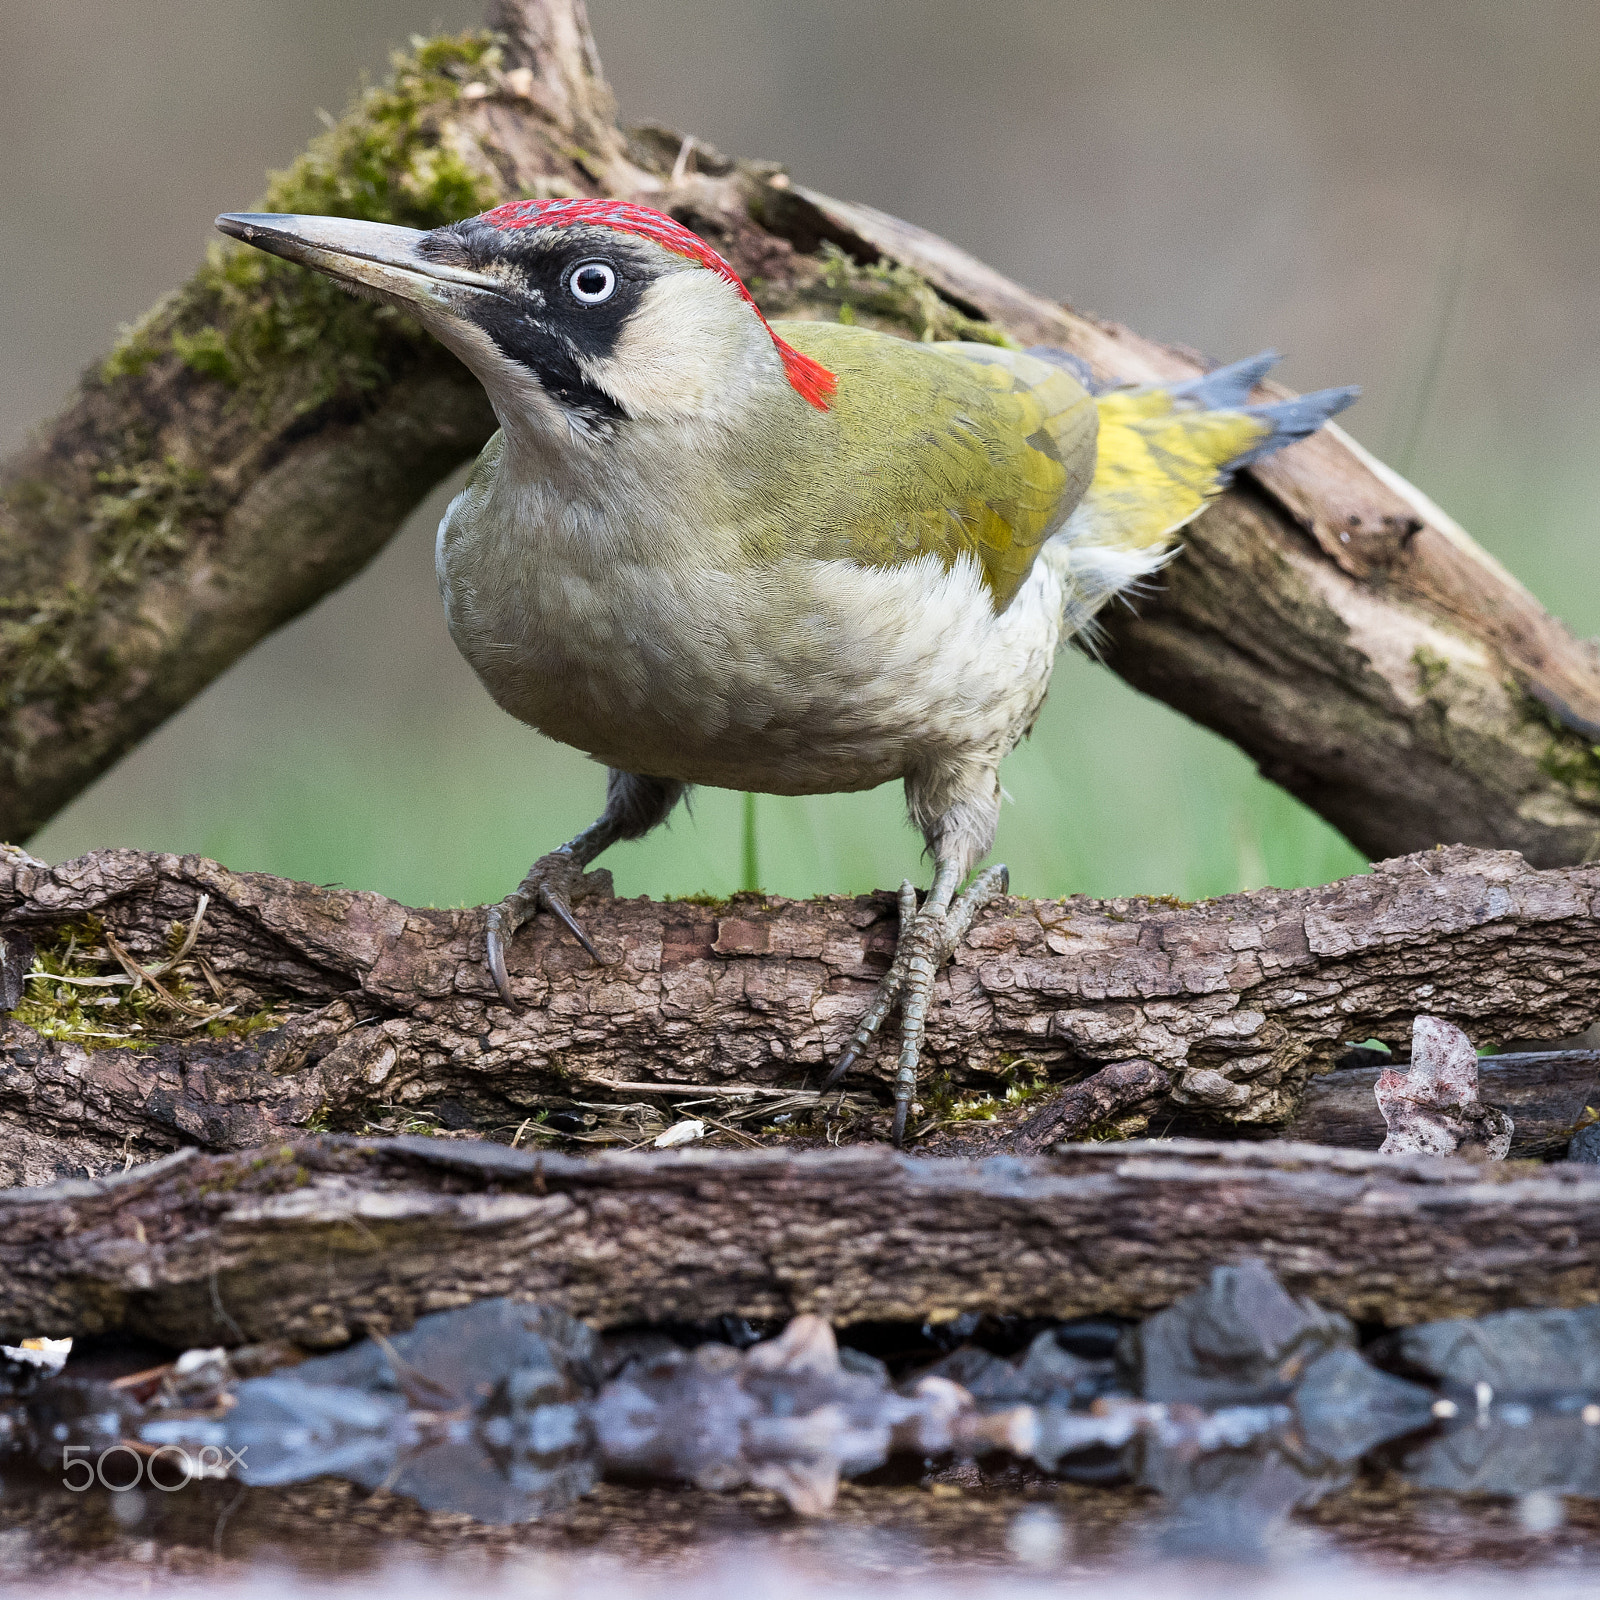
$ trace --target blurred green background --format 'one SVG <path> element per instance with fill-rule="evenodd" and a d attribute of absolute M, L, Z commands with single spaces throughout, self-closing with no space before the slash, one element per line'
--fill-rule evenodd
<path fill-rule="evenodd" d="M 945 234 L 1034 287 L 1222 358 L 1277 345 L 1298 387 L 1357 381 L 1367 389 L 1348 426 L 1439 500 L 1581 634 L 1600 632 L 1596 425 L 1600 410 L 1600 103 L 1593 91 L 1600 11 L 1590 0 L 1297 3 L 1293 0 L 993 0 L 981 10 L 949 0 L 590 0 L 601 55 L 627 118 L 663 121 L 736 153 L 781 159 L 806 184 L 878 205 Z M 253 652 L 29 842 L 52 861 L 104 843 L 203 852 L 227 863 L 446 905 L 499 897 L 538 855 L 593 818 L 603 789 L 600 769 L 514 723 L 492 705 L 447 641 L 433 580 L 430 547 L 446 485 L 362 576 Z M 6 8 L 0 180 L 0 449 L 51 411 L 81 366 L 200 257 L 215 212 L 250 205 L 269 166 L 282 165 L 410 33 L 476 23 L 473 0 L 58 0 Z M 1208 893 L 1325 881 L 1363 865 L 1347 844 L 1224 743 L 1069 651 L 1034 736 L 1009 762 L 999 846 L 1021 893 Z M 925 872 L 893 786 L 864 796 L 757 800 L 760 881 L 792 895 L 890 885 Z M 665 833 L 607 855 L 621 893 L 723 892 L 741 883 L 740 797 L 709 790 Z"/>

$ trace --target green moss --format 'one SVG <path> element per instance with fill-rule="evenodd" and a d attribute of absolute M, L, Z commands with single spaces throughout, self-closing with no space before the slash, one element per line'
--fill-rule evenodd
<path fill-rule="evenodd" d="M 286 402 L 289 419 L 340 398 L 353 399 L 381 384 L 424 343 L 420 328 L 396 310 L 358 301 L 324 277 L 244 245 L 218 241 L 191 283 L 127 332 L 101 370 L 106 383 L 140 377 L 155 360 L 170 352 L 192 371 L 272 407 Z M 394 55 L 389 81 L 369 89 L 288 168 L 270 175 L 260 210 L 343 216 L 428 230 L 484 209 L 498 199 L 490 170 L 476 172 L 442 137 L 442 117 L 468 83 L 485 81 L 500 58 L 492 35 L 476 32 L 413 41 L 409 52 Z"/>
<path fill-rule="evenodd" d="M 941 1123 L 993 1120 L 1002 1113 L 1016 1109 L 1052 1091 L 1055 1086 L 1045 1077 L 1039 1064 L 1026 1057 L 1006 1064 L 1003 1073 L 1004 1086 L 998 1094 L 985 1091 L 954 1092 L 947 1074 L 936 1076 L 926 1084 L 918 1096 L 926 1114 Z"/>
<path fill-rule="evenodd" d="M 99 674 L 116 667 L 103 646 L 97 650 L 92 641 L 96 613 L 111 591 L 134 588 L 164 566 L 171 566 L 185 550 L 200 523 L 218 510 L 217 497 L 207 478 L 168 456 L 152 458 L 132 434 L 123 442 L 122 459 L 96 472 L 84 530 L 93 566 L 87 582 L 69 582 L 42 595 L 0 597 L 0 671 L 13 704 L 48 695 L 70 712 L 74 689 L 90 690 Z"/>
<path fill-rule="evenodd" d="M 1521 695 L 1527 720 L 1549 731 L 1550 738 L 1538 762 L 1540 770 L 1573 793 L 1575 799 L 1589 805 L 1600 805 L 1600 747 L 1566 726 L 1546 707 L 1525 693 Z"/>
<path fill-rule="evenodd" d="M 665 897 L 664 903 L 691 904 L 721 912 L 726 911 L 731 905 L 730 899 L 713 895 L 702 891 Z"/>
<path fill-rule="evenodd" d="M 170 295 L 165 297 L 134 323 L 121 328 L 117 342 L 102 365 L 101 376 L 103 381 L 110 383 L 122 378 L 138 377 L 154 361 L 166 352 L 169 343 L 164 330 L 165 321 L 178 296 Z"/>
<path fill-rule="evenodd" d="M 204 327 L 192 336 L 176 330 L 172 337 L 172 350 L 186 366 L 200 375 L 217 379 L 231 387 L 238 384 L 239 374 L 228 351 L 226 342 L 219 330 L 213 327 Z"/>
<path fill-rule="evenodd" d="M 923 342 L 958 340 L 976 341 L 1013 349 L 1021 348 L 1016 341 L 992 323 L 967 316 L 941 297 L 929 282 L 910 268 L 887 261 L 863 266 L 830 241 L 821 246 L 821 271 L 798 291 L 801 301 L 832 308 L 839 321 L 850 325 L 861 323 L 907 334 Z"/>
<path fill-rule="evenodd" d="M 1431 693 L 1449 672 L 1449 663 L 1425 644 L 1419 644 L 1412 653 L 1411 660 L 1416 670 L 1421 691 L 1425 694 Z"/>
<path fill-rule="evenodd" d="M 208 1037 L 215 1039 L 230 1038 L 248 1038 L 262 1032 L 270 1031 L 282 1025 L 285 1019 L 281 1013 L 270 1010 L 261 1010 L 246 1016 L 234 1016 L 216 1019 L 205 1024 L 204 1031 Z"/>
<path fill-rule="evenodd" d="M 1090 1125 L 1069 1142 L 1114 1142 L 1126 1140 L 1133 1135 L 1114 1121 L 1102 1121 Z"/>
<path fill-rule="evenodd" d="M 246 1035 L 279 1025 L 283 1017 L 263 1011 L 244 1018 L 226 1017 L 202 1023 L 190 1013 L 169 1005 L 152 987 L 122 981 L 128 975 L 104 945 L 104 923 L 93 915 L 62 927 L 36 941 L 34 962 L 21 1000 L 12 1017 L 42 1036 L 88 1049 L 144 1049 L 166 1038 L 191 1038 L 202 1025 L 212 1037 Z M 159 982 L 168 993 L 195 1008 L 214 1004 L 212 995 L 178 969 L 163 975 Z M 173 924 L 167 932 L 167 956 L 175 956 L 187 931 L 185 924 Z M 81 980 L 119 979 L 114 985 Z"/>
<path fill-rule="evenodd" d="M 1600 746 L 1592 745 L 1572 734 L 1552 740 L 1539 762 L 1540 769 L 1548 776 L 1577 793 L 1577 798 L 1591 802 L 1600 802 Z"/>

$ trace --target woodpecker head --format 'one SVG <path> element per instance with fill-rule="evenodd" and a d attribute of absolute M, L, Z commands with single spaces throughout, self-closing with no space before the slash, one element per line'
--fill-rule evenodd
<path fill-rule="evenodd" d="M 216 221 L 221 232 L 325 273 L 349 289 L 405 307 L 461 358 L 483 383 L 507 431 L 544 428 L 606 437 L 632 420 L 707 417 L 769 389 L 774 402 L 828 409 L 834 375 L 777 337 L 729 265 L 697 236 L 661 212 L 613 200 L 519 201 L 429 232 L 333 217 L 226 213 Z"/>

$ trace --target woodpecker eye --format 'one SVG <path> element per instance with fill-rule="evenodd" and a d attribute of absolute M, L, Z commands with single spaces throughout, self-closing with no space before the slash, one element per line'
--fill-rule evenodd
<path fill-rule="evenodd" d="M 615 270 L 609 263 L 602 261 L 589 261 L 581 263 L 573 270 L 568 281 L 569 289 L 575 299 L 585 305 L 595 305 L 607 301 L 615 292 L 617 281 Z"/>

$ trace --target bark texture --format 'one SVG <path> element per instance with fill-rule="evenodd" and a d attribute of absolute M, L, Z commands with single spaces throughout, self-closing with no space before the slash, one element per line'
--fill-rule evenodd
<path fill-rule="evenodd" d="M 285 266 L 220 245 L 205 270 L 133 330 L 32 447 L 0 471 L 0 835 L 21 839 L 256 641 L 364 564 L 425 490 L 477 449 L 493 424 L 476 383 L 411 325 Z M 1543 867 L 1588 860 L 1600 839 L 1600 661 L 1442 513 L 1334 428 L 1260 466 L 1193 527 L 1161 593 L 1135 616 L 1113 616 L 1109 663 L 1131 681 L 1236 741 L 1273 777 L 1377 857 L 1454 841 L 1519 850 Z M 487 20 L 500 34 L 424 44 L 269 189 L 268 208 L 343 212 L 424 227 L 522 193 L 635 195 L 672 212 L 728 255 L 770 315 L 853 317 L 911 337 L 1006 337 L 1067 347 L 1109 379 L 1175 378 L 1200 371 L 1199 359 L 1043 300 L 942 240 L 881 213 L 807 192 L 774 166 L 732 161 L 663 129 L 619 130 L 579 0 L 493 0 Z"/>
<path fill-rule="evenodd" d="M 929 1162 L 874 1149 L 571 1158 L 414 1137 L 374 1143 L 328 1137 L 230 1156 L 183 1152 L 108 1181 L 0 1192 L 0 1338 L 127 1331 L 178 1347 L 285 1339 L 323 1346 L 491 1294 L 542 1300 L 603 1327 L 734 1315 L 764 1321 L 812 1311 L 834 1322 L 946 1320 L 968 1310 L 1059 1317 L 1091 1312 L 1149 1313 L 1198 1286 L 1217 1262 L 1259 1255 L 1292 1291 L 1359 1319 L 1398 1325 L 1519 1305 L 1582 1305 L 1600 1298 L 1600 1174 L 1576 1165 L 1529 1170 L 1433 1157 L 1386 1157 L 1305 1146 L 1161 1142 L 1065 1147 L 1053 1157 Z"/>
<path fill-rule="evenodd" d="M 439 1128 L 538 1141 L 606 1115 L 639 1143 L 666 1127 L 671 1108 L 743 1128 L 739 1137 L 824 1136 L 880 1137 L 894 1058 L 892 1044 L 862 1066 L 840 1122 L 815 1092 L 892 956 L 897 915 L 889 895 L 796 902 L 748 896 L 719 905 L 590 899 L 584 916 L 608 963 L 597 967 L 546 914 L 517 938 L 509 965 L 520 1008 L 502 1006 L 483 968 L 483 911 L 405 908 L 380 896 L 230 872 L 209 861 L 113 849 L 53 868 L 11 849 L 0 851 L 0 935 L 37 944 L 42 965 L 103 938 L 105 947 L 77 983 L 128 983 L 124 973 L 169 959 L 208 897 L 193 947 L 162 980 L 192 1011 L 151 1014 L 147 1048 L 116 1047 L 49 1008 L 58 981 L 39 977 L 0 1037 L 0 1175 L 14 1184 L 101 1173 L 183 1145 L 238 1150 L 303 1131 Z M 1419 1011 L 1457 1022 L 1477 1045 L 1578 1032 L 1600 1014 L 1600 865 L 1536 872 L 1514 854 L 1456 848 L 1381 863 L 1374 873 L 1313 890 L 1262 890 L 1194 905 L 1144 900 L 1001 901 L 985 914 L 939 979 L 925 1043 L 921 1099 L 932 1121 L 972 1113 L 974 1098 L 1118 1068 L 1112 1077 L 1164 1111 L 1220 1127 L 1270 1129 L 1299 1115 L 1306 1078 L 1370 1035 L 1403 1046 Z M 1079 1114 L 1041 1133 L 1055 1138 L 1085 1127 Z"/>

